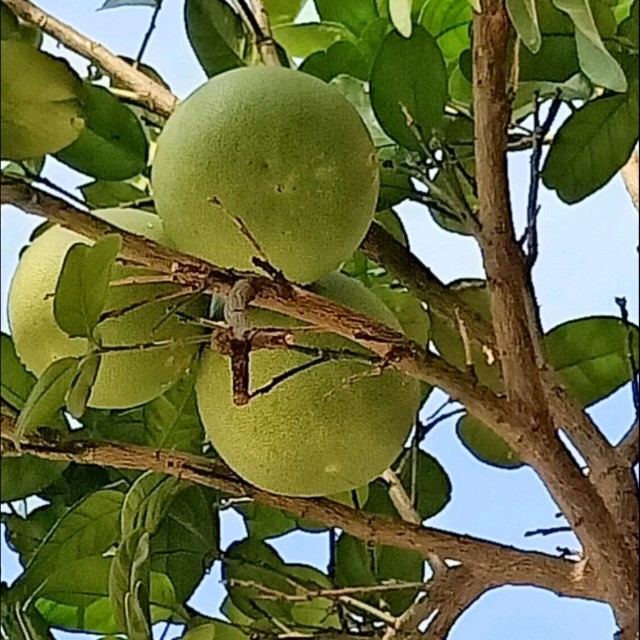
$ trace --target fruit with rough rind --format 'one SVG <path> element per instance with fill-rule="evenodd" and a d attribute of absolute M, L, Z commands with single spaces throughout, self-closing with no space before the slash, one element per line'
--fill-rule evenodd
<path fill-rule="evenodd" d="M 215 76 L 177 107 L 160 135 L 152 169 L 152 181 L 157 212 L 164 221 L 167 236 L 177 249 L 201 257 L 219 266 L 255 270 L 256 248 L 239 227 L 238 216 L 271 263 L 293 281 L 311 283 L 339 267 L 357 249 L 373 219 L 379 187 L 379 172 L 376 152 L 367 130 L 356 111 L 335 88 L 299 71 L 274 67 L 244 67 Z"/>
<path fill-rule="evenodd" d="M 98 331 L 103 347 L 132 345 L 132 350 L 106 352 L 102 355 L 97 378 L 92 388 L 88 406 L 96 408 L 127 408 L 145 403 L 160 395 L 188 369 L 198 346 L 178 344 L 164 348 L 138 349 L 136 345 L 173 338 L 177 341 L 199 334 L 198 330 L 172 316 L 162 321 L 175 300 L 148 303 L 127 312 L 123 315 L 105 320 L 98 325 Z M 83 356 L 89 351 L 89 342 L 83 338 L 70 338 L 58 325 L 54 317 L 53 296 L 66 254 L 75 243 L 92 244 L 86 237 L 55 225 L 39 235 L 22 255 L 9 290 L 9 321 L 17 354 L 26 367 L 39 376 L 53 360 L 71 356 Z M 91 212 L 118 227 L 162 243 L 164 238 L 161 221 L 156 215 L 139 210 L 121 209 L 107 209 Z M 171 284 L 131 284 L 110 287 L 105 311 L 119 309 L 176 291 L 176 286 Z M 112 276 L 112 281 L 135 275 L 150 275 L 153 271 L 136 267 L 126 267 L 116 264 Z M 186 313 L 199 314 L 205 310 L 206 301 L 200 298 L 183 309 Z"/>
<path fill-rule="evenodd" d="M 199 413 L 214 448 L 233 470 L 250 483 L 274 493 L 303 496 L 331 495 L 363 486 L 383 472 L 399 456 L 420 405 L 420 383 L 397 371 L 386 368 L 382 374 L 373 370 L 371 365 L 350 358 L 319 364 L 289 377 L 266 393 L 255 396 L 244 406 L 233 405 L 230 360 L 210 350 L 203 355 L 197 374 L 196 390 Z M 316 292 L 400 331 L 400 324 L 383 303 L 360 283 L 341 274 L 333 273 L 312 287 Z M 309 361 L 310 356 L 287 350 L 261 350 L 250 353 L 250 387 L 254 391 L 282 374 Z M 366 355 L 366 351 L 354 342 L 331 334 L 310 334 L 296 334 L 296 342 L 325 349 L 347 349 Z M 268 311 L 253 311 L 250 316 L 252 325 L 288 327 L 301 324 L 289 318 Z"/>

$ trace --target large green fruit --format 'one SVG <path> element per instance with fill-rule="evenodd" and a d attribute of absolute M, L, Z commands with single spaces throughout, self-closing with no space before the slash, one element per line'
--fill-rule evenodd
<path fill-rule="evenodd" d="M 197 349 L 194 345 L 177 345 L 166 348 L 136 349 L 136 345 L 173 338 L 177 340 L 193 336 L 200 331 L 172 316 L 162 322 L 174 301 L 159 301 L 141 306 L 118 317 L 101 322 L 98 329 L 103 347 L 131 345 L 131 350 L 105 352 L 101 359 L 97 377 L 87 405 L 97 408 L 126 408 L 145 403 L 161 394 L 188 369 Z M 87 238 L 56 225 L 38 236 L 22 255 L 9 290 L 9 320 L 17 354 L 28 369 L 38 376 L 55 360 L 70 356 L 82 356 L 88 352 L 89 344 L 85 338 L 70 338 L 56 323 L 53 308 L 53 296 L 66 253 L 76 243 L 92 244 Z M 163 242 L 162 222 L 156 215 L 138 210 L 106 209 L 92 213 L 123 229 L 145 236 L 157 242 Z M 110 287 L 105 310 L 122 309 L 130 305 L 176 291 L 176 286 L 171 284 L 133 284 Z M 145 269 L 115 265 L 112 280 L 154 273 Z M 205 310 L 206 300 L 200 299 L 183 310 L 197 315 Z"/>
<path fill-rule="evenodd" d="M 196 91 L 172 114 L 159 138 L 153 167 L 152 180 L 157 211 L 164 221 L 167 235 L 177 248 L 225 267 L 256 270 L 252 260 L 257 252 L 231 216 L 240 217 L 273 266 L 280 268 L 289 279 L 304 283 L 312 282 L 334 270 L 353 253 L 363 238 L 373 218 L 379 186 L 379 173 L 376 154 L 368 131 L 355 110 L 336 89 L 311 76 L 289 69 L 269 67 L 248 67 L 217 75 Z"/>
<path fill-rule="evenodd" d="M 196 386 L 198 409 L 209 437 L 218 454 L 242 477 L 256 486 L 275 493 L 303 496 L 329 495 L 363 486 L 383 472 L 399 454 L 412 426 L 420 401 L 419 383 L 397 371 L 387 370 L 377 376 L 367 364 L 349 360 L 334 361 L 314 366 L 287 379 L 265 394 L 256 396 L 245 406 L 234 405 L 229 359 L 207 350 L 200 364 Z M 341 274 L 331 274 L 314 285 L 314 291 L 399 330 L 399 323 L 383 303 L 360 283 Z M 259 389 L 280 374 L 309 361 L 309 356 L 284 350 L 262 350 L 250 354 L 251 390 Z M 334 349 L 345 348 L 365 353 L 357 344 L 337 336 L 308 334 L 304 340 L 307 345 Z M 271 312 L 255 311 L 251 319 L 255 326 L 291 326 L 297 323 L 291 319 Z"/>

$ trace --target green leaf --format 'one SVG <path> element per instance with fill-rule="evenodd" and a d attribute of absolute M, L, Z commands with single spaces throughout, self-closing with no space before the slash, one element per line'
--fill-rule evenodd
<path fill-rule="evenodd" d="M 628 84 L 623 71 L 619 64 L 605 47 L 592 13 L 589 0 L 552 0 L 555 6 L 569 15 L 575 26 L 575 36 L 578 55 L 581 67 L 584 72 L 594 84 L 618 92 L 627 92 Z"/>
<path fill-rule="evenodd" d="M 506 442 L 501 438 L 489 427 L 469 414 L 465 414 L 457 423 L 456 431 L 462 443 L 475 458 L 490 465 L 505 469 L 515 469 L 520 467 L 524 464 Z"/>
<path fill-rule="evenodd" d="M 53 307 L 56 323 L 71 337 L 83 337 L 92 338 L 105 306 L 109 289 L 109 284 L 117 256 L 120 250 L 122 240 L 118 234 L 110 234 L 99 238 L 92 247 L 78 242 L 66 254 L 56 288 Z"/>
<path fill-rule="evenodd" d="M 396 211 L 390 208 L 381 211 L 377 211 L 374 218 L 376 222 L 382 226 L 391 236 L 405 248 L 409 248 L 409 239 L 401 219 Z"/>
<path fill-rule="evenodd" d="M 212 622 L 199 626 L 187 632 L 182 638 L 182 640 L 245 640 L 249 637 L 235 626 L 223 621 L 216 620 Z"/>
<path fill-rule="evenodd" d="M 9 502 L 22 499 L 35 494 L 52 484 L 62 473 L 69 463 L 64 462 L 56 462 L 28 455 L 17 457 L 4 457 L 0 466 L 1 475 L 0 496 L 2 502 Z"/>
<path fill-rule="evenodd" d="M 42 41 L 42 33 L 37 27 L 19 20 L 7 5 L 3 4 L 0 5 L 1 26 L 0 41 L 13 40 L 22 42 L 38 48 Z"/>
<path fill-rule="evenodd" d="M 263 4 L 269 17 L 270 24 L 273 26 L 285 23 L 293 22 L 300 12 L 306 0 L 263 0 Z"/>
<path fill-rule="evenodd" d="M 95 208 L 109 208 L 122 206 L 126 204 L 133 204 L 141 200 L 149 200 L 149 194 L 144 190 L 135 185 L 128 182 L 100 181 L 94 181 L 79 188 L 88 204 Z"/>
<path fill-rule="evenodd" d="M 279 509 L 265 506 L 258 503 L 236 504 L 235 509 L 242 514 L 245 520 L 249 537 L 261 540 L 282 535 L 296 529 L 296 519 Z"/>
<path fill-rule="evenodd" d="M 121 521 L 121 528 L 123 539 L 138 530 L 152 534 L 157 530 L 166 514 L 168 506 L 179 492 L 185 487 L 179 483 L 177 478 L 160 473 L 149 471 L 139 476 L 127 493 L 122 506 Z"/>
<path fill-rule="evenodd" d="M 335 550 L 335 582 L 338 587 L 349 587 L 354 586 L 363 587 L 376 585 L 376 579 L 372 567 L 372 552 L 364 541 L 343 532 L 337 540 Z"/>
<path fill-rule="evenodd" d="M 203 427 L 198 412 L 195 397 L 194 386 L 195 376 L 187 375 L 176 383 L 165 393 L 143 407 L 144 432 L 145 436 L 144 441 L 146 445 L 158 448 L 176 450 L 188 453 L 201 453 L 203 443 L 205 439 Z"/>
<path fill-rule="evenodd" d="M 346 2 L 343 0 L 314 0 L 319 15 L 322 21 L 340 23 L 356 34 L 361 33 L 364 28 L 372 21 L 379 17 L 376 9 L 375 0 L 350 0 Z"/>
<path fill-rule="evenodd" d="M 506 6 L 511 20 L 518 34 L 527 48 L 534 54 L 538 52 L 540 48 L 542 40 L 538 20 L 535 0 L 507 0 Z"/>
<path fill-rule="evenodd" d="M 146 168 L 148 145 L 146 137 L 138 119 L 131 110 L 107 89 L 83 83 L 82 98 L 84 110 L 85 126 L 77 140 L 55 154 L 57 159 L 80 172 L 98 179 L 114 181 L 130 178 L 142 172 Z"/>
<path fill-rule="evenodd" d="M 416 27 L 411 38 L 407 39 L 393 32 L 386 37 L 374 62 L 371 78 L 371 103 L 377 118 L 385 132 L 400 144 L 410 149 L 420 150 L 422 145 L 407 122 L 409 116 L 425 144 L 431 138 L 432 130 L 437 129 L 443 124 L 444 110 L 447 99 L 447 77 L 443 57 L 433 37 L 421 27 Z"/>
<path fill-rule="evenodd" d="M 570 321 L 554 328 L 544 337 L 549 362 L 560 375 L 570 392 L 586 407 L 605 398 L 632 379 L 632 373 L 629 354 L 629 331 L 631 332 L 635 362 L 639 360 L 638 345 L 638 326 L 633 326 L 629 329 L 621 319 L 613 317 L 590 317 Z"/>
<path fill-rule="evenodd" d="M 247 44 L 247 37 L 240 16 L 223 0 L 185 0 L 185 20 L 188 38 L 199 62 L 208 77 L 212 77 L 225 71 L 244 66 L 243 58 Z"/>
<path fill-rule="evenodd" d="M 378 153 L 380 164 L 380 190 L 377 205 L 378 211 L 383 211 L 401 203 L 413 193 L 413 187 L 409 173 L 400 167 L 399 152 L 402 150 L 398 147 L 383 147 L 378 149 Z"/>
<path fill-rule="evenodd" d="M 65 404 L 65 398 L 76 375 L 80 359 L 75 357 L 68 357 L 52 362 L 42 374 L 34 386 L 16 422 L 16 434 L 18 438 L 28 434 L 40 427 L 51 427 L 56 414 Z"/>
<path fill-rule="evenodd" d="M 425 28 L 436 40 L 447 63 L 457 61 L 463 51 L 470 48 L 470 27 L 473 13 L 470 3 L 466 0 L 430 0 L 425 2 L 419 16 L 419 24 Z"/>
<path fill-rule="evenodd" d="M 149 600 L 150 582 L 149 533 L 142 530 L 135 530 L 127 535 L 122 541 L 111 564 L 109 579 L 109 596 L 116 620 L 120 628 L 125 629 L 129 640 L 151 640 L 151 620 Z"/>
<path fill-rule="evenodd" d="M 464 342 L 459 328 L 452 325 L 451 321 L 432 311 L 431 316 L 431 338 L 441 356 L 449 363 L 463 371 L 467 370 L 467 360 Z M 487 321 L 491 322 L 490 302 L 485 282 L 481 280 L 461 280 L 452 282 L 448 285 L 463 302 Z M 490 388 L 495 392 L 501 392 L 503 388 L 501 372 L 496 354 L 485 352 L 480 344 L 474 341 L 471 345 L 471 353 L 474 370 L 479 382 Z M 450 317 L 456 317 L 452 313 Z"/>
<path fill-rule="evenodd" d="M 412 9 L 412 0 L 389 0 L 389 13 L 391 21 L 394 26 L 401 35 L 407 38 L 411 37 L 412 29 L 412 17 L 411 13 Z"/>
<path fill-rule="evenodd" d="M 626 163 L 638 139 L 638 79 L 631 84 L 630 93 L 612 96 L 606 95 L 587 103 L 565 121 L 556 134 L 542 171 L 543 183 L 550 189 L 556 190 L 561 200 L 568 203 L 579 202 L 604 186 Z"/>
<path fill-rule="evenodd" d="M 420 553 L 384 545 L 376 546 L 375 559 L 377 579 L 379 583 L 398 581 L 397 582 L 415 583 L 423 581 L 425 560 Z M 419 589 L 413 588 L 387 592 L 381 594 L 382 599 L 386 602 L 392 615 L 400 616 L 412 603 Z"/>
<path fill-rule="evenodd" d="M 32 560 L 16 583 L 20 585 L 21 593 L 30 596 L 40 593 L 51 576 L 58 570 L 67 571 L 70 564 L 78 560 L 101 554 L 108 550 L 119 539 L 119 516 L 124 495 L 115 489 L 104 489 L 91 494 L 68 511 L 56 524 L 43 541 Z"/>
<path fill-rule="evenodd" d="M 177 602 L 186 601 L 200 582 L 219 552 L 219 535 L 218 497 L 215 491 L 200 486 L 188 485 L 180 492 L 179 497 L 168 505 L 161 524 L 151 538 L 151 567 L 153 571 L 164 574 L 171 580 Z"/>
<path fill-rule="evenodd" d="M 78 370 L 70 389 L 66 397 L 66 407 L 69 412 L 74 418 L 79 419 L 84 414 L 91 392 L 94 383 L 97 377 L 100 364 L 100 356 L 92 353 L 81 360 Z"/>
<path fill-rule="evenodd" d="M 0 382 L 0 391 L 2 399 L 15 408 L 19 410 L 23 408 L 31 391 L 36 383 L 36 378 L 24 366 L 17 355 L 13 341 L 11 337 L 3 332 L 0 338 L 2 368 Z"/>
<path fill-rule="evenodd" d="M 107 0 L 101 6 L 98 10 L 103 10 L 122 7 L 125 6 L 145 6 L 154 7 L 158 4 L 159 0 Z"/>
<path fill-rule="evenodd" d="M 618 32 L 618 36 L 628 42 L 629 44 L 637 49 L 639 45 L 640 29 L 640 0 L 635 0 L 631 8 L 630 16 L 619 25 Z"/>
<path fill-rule="evenodd" d="M 44 53 L 23 42 L 12 40 L 0 42 L 1 60 L 1 79 L 0 83 L 1 105 L 1 157 L 16 160 L 34 158 L 60 150 L 78 138 L 84 125 L 80 98 L 82 83 L 67 62 Z"/>
<path fill-rule="evenodd" d="M 295 57 L 306 58 L 316 51 L 328 49 L 333 44 L 339 41 L 356 42 L 356 36 L 341 24 L 330 22 L 310 23 L 295 24 L 291 23 L 278 25 L 273 28 L 274 39 L 283 47 L 290 56 Z"/>
<path fill-rule="evenodd" d="M 416 495 L 416 508 L 422 519 L 425 520 L 434 516 L 444 509 L 451 499 L 452 485 L 447 473 L 439 462 L 432 456 L 420 449 L 415 466 L 415 487 L 412 488 L 413 478 L 414 461 L 410 459 L 405 465 L 400 475 L 400 479 L 408 495 Z"/>
<path fill-rule="evenodd" d="M 399 321 L 406 337 L 425 348 L 429 339 L 430 325 L 429 315 L 419 300 L 406 289 L 401 287 L 383 284 L 372 287 L 371 291 L 384 302 L 387 307 L 391 310 Z"/>
<path fill-rule="evenodd" d="M 303 72 L 322 79 L 327 83 L 337 76 L 343 74 L 366 81 L 368 77 L 368 64 L 356 46 L 350 42 L 338 41 L 330 46 L 326 51 L 318 51 L 310 55 L 298 69 Z"/>

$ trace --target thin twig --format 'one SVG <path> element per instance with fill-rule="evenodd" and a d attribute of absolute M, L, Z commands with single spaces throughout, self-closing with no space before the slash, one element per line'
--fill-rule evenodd
<path fill-rule="evenodd" d="M 154 30 L 155 30 L 157 20 L 162 4 L 163 0 L 155 0 L 156 2 L 147 31 L 146 31 L 138 53 L 132 66 L 137 69 L 142 61 L 146 49 Z"/>
<path fill-rule="evenodd" d="M 571 532 L 571 527 L 567 526 L 554 526 L 556 527 L 543 528 L 532 530 L 527 531 L 524 533 L 524 537 L 544 536 L 553 535 L 558 533 L 562 533 Z"/>
<path fill-rule="evenodd" d="M 631 381 L 632 395 L 635 413 L 635 417 L 636 421 L 640 420 L 640 393 L 639 372 L 639 365 L 636 361 L 635 353 L 634 326 L 630 323 L 626 298 L 622 297 L 616 297 L 615 301 L 620 310 L 621 318 L 627 330 L 627 355 L 631 371 Z"/>

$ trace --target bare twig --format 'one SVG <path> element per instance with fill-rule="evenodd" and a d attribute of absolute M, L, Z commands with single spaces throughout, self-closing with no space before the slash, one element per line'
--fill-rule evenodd
<path fill-rule="evenodd" d="M 629 317 L 626 298 L 618 296 L 615 300 L 620 310 L 621 317 L 624 324 L 627 329 L 627 355 L 629 362 L 631 377 L 632 396 L 633 400 L 636 421 L 640 419 L 640 396 L 639 369 L 638 361 L 636 363 L 633 327 L 629 321 Z"/>
<path fill-rule="evenodd" d="M 395 472 L 390 469 L 386 469 L 381 476 L 389 485 L 388 492 L 390 497 L 398 513 L 403 520 L 415 524 L 420 524 L 422 520 L 409 497 Z"/>
<path fill-rule="evenodd" d="M 149 42 L 155 28 L 158 16 L 161 9 L 163 0 L 157 0 L 153 10 L 150 22 L 146 32 L 145 33 L 138 53 L 132 66 L 136 68 L 140 65 Z"/>
<path fill-rule="evenodd" d="M 524 537 L 544 536 L 553 535 L 558 533 L 562 533 L 571 532 L 571 527 L 567 526 L 556 526 L 554 527 L 542 528 L 534 530 L 527 531 L 524 533 Z"/>

